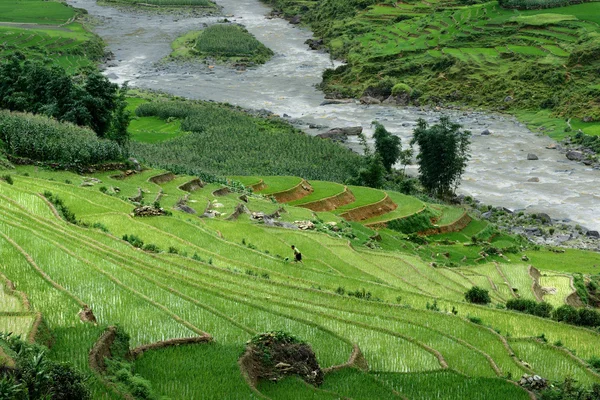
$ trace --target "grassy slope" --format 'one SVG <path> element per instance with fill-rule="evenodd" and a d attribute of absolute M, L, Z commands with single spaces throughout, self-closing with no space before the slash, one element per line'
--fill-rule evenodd
<path fill-rule="evenodd" d="M 77 22 L 78 12 L 64 3 L 35 0 L 18 1 L 10 0 L 5 0 L 0 3 L 0 41 L 3 45 L 0 49 L 0 56 L 5 56 L 18 50 L 24 53 L 30 59 L 37 58 L 46 59 L 50 58 L 56 63 L 69 71 L 74 72 L 83 67 L 93 67 L 95 62 L 103 56 L 103 45 L 98 37 L 84 28 L 82 24 Z"/>
<path fill-rule="evenodd" d="M 48 172 L 30 167 L 17 169 L 13 186 L 0 182 L 0 231 L 17 243 L 49 277 L 64 287 L 64 291 L 53 290 L 9 241 L 0 239 L 0 254 L 11 263 L 0 263 L 0 270 L 28 294 L 35 309 L 43 312 L 47 322 L 58 338 L 51 357 L 75 361 L 81 368 L 86 368 L 87 351 L 102 329 L 77 322 L 75 296 L 91 306 L 101 325 L 119 323 L 132 335 L 134 345 L 171 337 L 194 335 L 192 328 L 212 333 L 216 344 L 174 348 L 145 354 L 136 364 L 137 371 L 152 381 L 161 394 L 183 397 L 220 398 L 222 390 L 248 397 L 235 362 L 246 340 L 257 331 L 284 329 L 311 342 L 322 365 L 327 366 L 346 361 L 352 341 L 358 343 L 377 376 L 335 374 L 325 385 L 326 391 L 309 392 L 314 396 L 344 395 L 369 385 L 383 394 L 395 390 L 414 398 L 411 387 L 425 385 L 435 393 L 443 389 L 447 398 L 461 398 L 466 394 L 485 397 L 487 392 L 516 390 L 497 378 L 482 352 L 492 357 L 502 372 L 518 376 L 523 372 L 511 358 L 495 333 L 465 320 L 466 316 L 478 317 L 502 333 L 519 339 L 544 333 L 550 342 L 559 341 L 585 359 L 596 354 L 597 334 L 529 316 L 464 303 L 461 296 L 473 282 L 463 274 L 450 270 L 432 268 L 407 248 L 411 243 L 382 233 L 384 245 L 394 250 L 361 250 L 361 240 L 351 240 L 357 251 L 347 246 L 347 239 L 311 232 L 301 232 L 265 227 L 242 216 L 237 222 L 201 219 L 174 211 L 174 216 L 142 219 L 127 217 L 133 206 L 115 196 L 102 195 L 98 187 L 119 185 L 130 189 L 162 171 L 152 171 L 124 180 L 112 180 L 110 172 L 98 176 L 103 182 L 91 187 L 77 187 L 84 179 L 73 174 Z M 41 199 L 33 194 L 48 190 L 61 197 L 77 217 L 89 223 L 100 222 L 111 234 L 75 227 L 55 219 Z M 439 351 L 451 368 L 474 379 L 463 379 L 449 392 L 447 383 L 441 384 L 439 374 L 402 374 L 408 372 L 431 371 L 441 368 L 436 358 L 424 345 Z M 534 367 L 543 376 L 559 376 L 568 357 L 550 349 L 544 351 L 553 361 Z M 506 276 L 526 291 L 527 267 L 498 257 Z M 166 251 L 157 255 L 135 250 L 119 239 L 124 233 L 134 234 Z M 348 292 L 363 289 L 382 301 L 366 301 L 334 294 L 340 285 Z M 292 381 L 277 388 L 264 388 L 268 394 L 275 390 L 284 397 L 308 388 Z M 182 177 L 161 185 L 167 199 L 181 196 L 177 185 L 193 177 Z M 290 255 L 289 244 L 298 244 L 306 258 L 300 267 L 283 261 Z M 278 205 L 253 197 L 247 206 L 253 211 L 270 211 Z M 211 185 L 190 195 L 202 210 L 215 185 Z M 486 273 L 500 287 L 503 278 L 492 264 L 473 272 Z M 458 316 L 425 310 L 425 303 L 432 303 L 435 294 L 440 310 L 458 309 Z M 225 205 L 219 210 L 229 214 L 237 203 L 234 194 L 217 200 Z M 286 206 L 290 219 L 303 219 L 307 210 Z M 579 366 L 575 366 L 582 376 L 592 376 Z M 507 293 L 492 293 L 497 302 Z M 159 187 L 145 185 L 150 193 Z M 166 254 L 170 247 L 179 254 Z M 519 390 L 510 396 L 525 396 Z"/>
<path fill-rule="evenodd" d="M 577 46 L 577 40 L 587 33 L 599 31 L 600 3 L 595 2 L 546 10 L 513 11 L 501 9 L 495 2 L 466 6 L 451 2 L 406 2 L 380 1 L 362 2 L 370 7 L 353 12 L 351 1 L 344 8 L 346 18 L 339 16 L 340 3 L 333 0 L 322 4 L 316 1 L 267 0 L 289 17 L 300 13 L 318 36 L 322 36 L 333 55 L 347 60 L 349 65 L 324 73 L 323 89 L 328 92 L 359 96 L 369 87 L 389 90 L 395 82 L 409 85 L 413 99 L 419 96 L 419 103 L 451 103 L 505 111 L 515 114 L 534 128 L 540 126 L 555 139 L 564 138 L 565 118 L 572 117 L 573 130 L 582 129 L 585 133 L 598 135 L 598 122 L 584 123 L 581 118 L 594 115 L 598 121 L 600 113 L 594 88 L 598 83 L 595 63 L 581 65 L 569 64 L 568 57 Z M 337 16 L 327 4 L 338 4 Z M 542 106 L 548 108 L 539 115 Z M 508 95 L 513 100 L 504 102 Z"/>

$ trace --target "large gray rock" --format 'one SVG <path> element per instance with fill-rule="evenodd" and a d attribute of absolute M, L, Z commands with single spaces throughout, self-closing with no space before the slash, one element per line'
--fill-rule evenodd
<path fill-rule="evenodd" d="M 582 152 L 578 151 L 571 150 L 566 153 L 566 157 L 570 160 L 576 161 L 580 161 L 583 160 L 584 156 Z"/>
<path fill-rule="evenodd" d="M 594 230 L 591 230 L 586 233 L 586 236 L 594 238 L 600 238 L 600 234 L 599 232 Z"/>
<path fill-rule="evenodd" d="M 547 224 L 551 224 L 552 221 L 550 216 L 548 214 L 544 213 L 538 213 L 534 215 L 534 217 L 542 222 L 542 223 Z"/>
<path fill-rule="evenodd" d="M 487 136 L 485 135 L 491 135 L 492 133 L 489 129 L 485 129 L 485 130 L 481 132 L 481 135 Z"/>
<path fill-rule="evenodd" d="M 364 96 L 360 98 L 360 102 L 363 104 L 367 104 L 371 105 L 376 104 L 381 104 L 381 100 L 378 99 L 370 96 Z"/>
<path fill-rule="evenodd" d="M 527 156 L 527 160 L 537 160 L 539 159 L 538 156 L 532 153 L 529 153 Z"/>
<path fill-rule="evenodd" d="M 334 128 L 324 133 L 317 135 L 318 137 L 323 138 L 328 138 L 334 140 L 339 140 L 344 141 L 349 136 L 356 136 L 362 133 L 363 128 L 359 126 L 357 127 L 352 127 Z"/>

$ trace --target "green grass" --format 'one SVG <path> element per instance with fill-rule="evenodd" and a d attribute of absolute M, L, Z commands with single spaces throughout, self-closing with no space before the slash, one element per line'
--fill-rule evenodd
<path fill-rule="evenodd" d="M 314 192 L 306 196 L 301 199 L 297 200 L 287 203 L 287 204 L 291 205 L 296 206 L 320 200 L 335 196 L 344 192 L 344 185 L 323 181 L 310 181 L 309 184 L 314 188 Z"/>
<path fill-rule="evenodd" d="M 380 190 L 359 186 L 348 186 L 349 190 L 353 193 L 356 199 L 354 202 L 345 205 L 337 208 L 334 212 L 335 214 L 339 214 L 361 207 L 376 203 L 382 200 L 386 197 L 386 193 Z"/>
<path fill-rule="evenodd" d="M 384 222 L 406 217 L 419 211 L 425 206 L 423 202 L 413 197 L 405 195 L 400 193 L 388 191 L 387 193 L 393 202 L 399 206 L 396 209 L 389 213 L 362 221 L 362 223 L 368 225 L 368 224 Z"/>
<path fill-rule="evenodd" d="M 21 0 L 17 1 L 11 0 L 2 0 L 0 3 L 0 22 L 29 23 L 57 25 L 65 23 L 66 21 L 75 16 L 76 12 L 74 8 L 68 7 L 59 2 L 36 0 Z"/>
<path fill-rule="evenodd" d="M 131 134 L 131 139 L 143 143 L 157 143 L 176 138 L 186 134 L 186 132 L 181 131 L 181 121 L 176 120 L 171 122 L 167 122 L 157 117 L 137 117 L 130 122 L 128 130 Z"/>
<path fill-rule="evenodd" d="M 546 378 L 555 381 L 562 381 L 565 375 L 569 375 L 577 381 L 585 385 L 600 382 L 600 378 L 595 376 L 582 365 L 578 363 L 559 350 L 554 349 L 547 345 L 532 340 L 516 341 L 510 341 L 510 344 L 519 358 L 529 363 L 535 369 L 539 371 Z"/>
<path fill-rule="evenodd" d="M 302 178 L 291 176 L 270 176 L 268 177 L 263 177 L 263 180 L 266 185 L 265 189 L 256 193 L 263 195 L 268 195 L 288 190 L 293 188 L 302 182 Z"/>
<path fill-rule="evenodd" d="M 451 270 L 430 265 L 431 247 L 415 251 L 386 231 L 381 232 L 387 250 L 366 250 L 358 239 L 338 238 L 320 233 L 267 227 L 243 215 L 238 221 L 207 220 L 174 211 L 172 217 L 130 218 L 133 205 L 117 196 L 102 194 L 97 187 L 78 187 L 83 177 L 63 172 L 54 173 L 30 167 L 19 167 L 14 173 L 14 186 L 0 182 L 0 232 L 11 240 L 0 238 L 0 271 L 28 295 L 35 310 L 41 311 L 57 339 L 50 356 L 58 360 L 70 360 L 86 370 L 88 351 L 105 325 L 118 323 L 132 335 L 132 345 L 207 332 L 213 336 L 215 343 L 175 347 L 145 353 L 135 364 L 136 372 L 150 381 L 161 395 L 177 398 L 249 398 L 251 394 L 239 372 L 237 360 L 247 340 L 257 332 L 283 329 L 309 342 L 323 368 L 347 361 L 354 343 L 358 344 L 375 374 L 344 370 L 327 377 L 323 387 L 316 391 L 294 379 L 258 386 L 264 393 L 279 398 L 316 397 L 393 398 L 394 390 L 410 398 L 491 398 L 497 392 L 506 398 L 520 398 L 520 389 L 498 378 L 488 357 L 498 366 L 499 375 L 519 376 L 523 373 L 490 325 L 506 337 L 523 338 L 544 334 L 552 342 L 559 340 L 585 359 L 596 353 L 597 333 L 527 315 L 464 303 L 464 290 L 488 276 L 499 288 L 504 284 L 500 269 L 523 294 L 527 285 L 526 267 L 504 263 L 497 267 L 487 259 L 484 266 Z M 78 218 L 88 223 L 101 222 L 111 234 L 72 225 L 56 219 L 36 193 L 48 190 L 59 196 Z M 106 187 L 120 181 L 124 193 L 143 186 L 152 198 L 159 187 L 146 180 L 164 171 L 152 170 L 119 181 L 111 178 L 114 172 L 95 174 Z M 183 193 L 177 187 L 193 177 L 181 176 L 160 186 L 164 192 L 163 203 L 168 206 Z M 129 233 L 164 250 L 156 255 L 133 248 L 120 238 Z M 78 322 L 79 301 L 90 305 L 101 326 L 96 327 Z M 199 205 L 213 200 L 212 191 L 220 185 L 211 184 L 189 195 Z M 250 197 L 250 210 L 271 210 L 280 206 L 260 197 Z M 291 255 L 290 244 L 298 245 L 305 257 L 301 266 L 284 260 Z M 535 367 L 535 372 L 550 370 L 560 376 L 561 355 L 546 366 Z M 310 217 L 308 210 L 285 205 L 290 218 Z M 228 213 L 236 204 L 236 193 L 218 198 Z M 289 187 L 291 178 L 266 178 L 275 186 Z M 491 294 L 497 303 L 508 297 L 506 290 L 499 289 Z M 486 223 L 471 224 L 464 231 L 470 234 L 482 229 Z M 15 242 L 47 276 L 43 276 L 11 241 Z M 369 294 L 370 301 L 347 295 L 354 292 Z M 467 321 L 467 316 L 482 318 L 483 326 Z M 453 371 L 441 371 L 440 356 Z M 425 310 L 435 300 L 439 311 Z M 361 227 L 360 236 L 370 235 L 372 231 Z M 177 250 L 177 254 L 168 254 L 169 247 Z M 590 375 L 580 367 L 577 374 Z M 60 290 L 53 287 L 51 281 L 62 286 Z M 101 386 L 93 390 L 101 397 Z M 259 179 L 248 177 L 249 184 Z M 477 254 L 478 248 L 466 248 Z"/>
<path fill-rule="evenodd" d="M 202 31 L 195 39 L 194 49 L 201 58 L 212 58 L 217 60 L 234 61 L 244 61 L 262 64 L 268 61 L 274 53 L 266 47 L 244 28 L 236 25 L 216 24 L 218 25 L 212 25 Z M 190 42 L 187 38 L 184 42 Z"/>
<path fill-rule="evenodd" d="M 478 399 L 487 399 L 491 400 L 500 398 L 521 399 L 529 399 L 528 395 L 523 389 L 497 378 L 465 378 L 451 371 L 442 371 L 425 374 L 404 374 L 374 373 L 378 378 L 403 395 L 416 400 L 424 400 L 433 398 L 442 399 L 448 399 L 467 398 L 473 396 Z"/>

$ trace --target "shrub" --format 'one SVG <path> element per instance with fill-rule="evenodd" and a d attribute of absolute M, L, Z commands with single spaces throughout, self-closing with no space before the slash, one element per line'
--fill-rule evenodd
<path fill-rule="evenodd" d="M 409 94 L 412 92 L 412 88 L 409 86 L 403 83 L 397 83 L 399 84 L 395 84 L 392 88 L 392 95 L 395 96 L 406 93 Z"/>
<path fill-rule="evenodd" d="M 560 322 L 564 322 L 573 325 L 579 325 L 579 315 L 577 309 L 567 304 L 561 306 L 554 310 L 553 315 L 553 319 L 554 319 Z"/>
<path fill-rule="evenodd" d="M 11 175 L 8 174 L 1 177 L 3 178 L 0 178 L 10 185 L 13 185 L 14 183 L 13 179 Z"/>
<path fill-rule="evenodd" d="M 145 245 L 144 244 L 143 240 L 136 236 L 132 234 L 128 235 L 127 234 L 123 235 L 122 239 L 128 242 L 132 245 L 137 248 L 141 248 Z"/>
<path fill-rule="evenodd" d="M 16 156 L 23 157 L 38 161 L 51 162 L 75 165 L 87 165 L 123 159 L 123 152 L 120 146 L 114 142 L 107 140 L 99 139 L 92 130 L 79 127 L 69 123 L 61 123 L 47 117 L 4 111 L 0 111 L 0 139 L 5 143 L 7 151 Z"/>
<path fill-rule="evenodd" d="M 533 300 L 527 299 L 520 299 L 511 299 L 507 301 L 506 306 L 507 309 L 514 310 L 525 313 L 542 317 L 548 318 L 552 315 L 553 306 L 547 302 L 543 302 L 539 303 Z"/>
<path fill-rule="evenodd" d="M 491 301 L 488 290 L 481 288 L 477 286 L 474 286 L 465 293 L 465 298 L 468 302 L 476 304 L 489 304 Z"/>

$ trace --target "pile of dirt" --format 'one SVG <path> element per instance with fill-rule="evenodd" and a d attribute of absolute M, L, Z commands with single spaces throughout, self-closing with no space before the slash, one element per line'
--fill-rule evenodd
<path fill-rule="evenodd" d="M 157 216 L 166 215 L 166 212 L 161 208 L 156 208 L 152 206 L 139 206 L 141 207 L 136 207 L 133 212 L 135 217 L 142 217 Z"/>
<path fill-rule="evenodd" d="M 247 343 L 246 351 L 240 360 L 240 365 L 245 376 L 247 376 L 252 384 L 256 385 L 259 379 L 266 379 L 277 382 L 287 376 L 296 375 L 308 383 L 318 387 L 323 382 L 324 374 L 317 361 L 315 354 L 309 345 L 284 332 L 276 331 L 257 335 Z"/>

